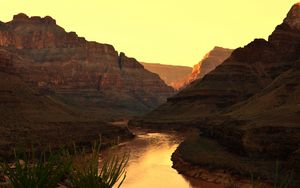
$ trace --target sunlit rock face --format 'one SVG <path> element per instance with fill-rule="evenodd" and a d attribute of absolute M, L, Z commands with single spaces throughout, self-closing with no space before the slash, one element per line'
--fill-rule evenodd
<path fill-rule="evenodd" d="M 147 111 L 157 106 L 166 100 L 166 98 L 172 95 L 173 89 L 165 84 L 157 75 L 146 70 L 133 58 L 129 58 L 123 53 L 118 53 L 112 45 L 86 41 L 84 37 L 78 37 L 75 32 L 66 32 L 64 29 L 57 25 L 55 20 L 48 16 L 43 18 L 39 17 L 29 17 L 23 13 L 15 15 L 12 21 L 5 23 L 0 23 L 0 45 L 2 49 L 8 51 L 11 56 L 7 58 L 7 62 L 11 67 L 8 69 L 13 70 L 28 82 L 34 83 L 44 90 L 51 90 L 55 92 L 70 103 L 83 106 L 94 107 L 105 107 L 116 108 L 128 110 L 133 113 Z M 2 67 L 4 71 L 9 70 Z"/>
<path fill-rule="evenodd" d="M 192 72 L 189 76 L 186 82 L 186 85 L 194 81 L 195 80 L 203 78 L 204 76 L 213 70 L 219 65 L 225 61 L 231 54 L 233 50 L 225 48 L 219 47 L 215 47 L 215 48 L 206 54 L 203 58 L 198 64 L 194 65 Z"/>

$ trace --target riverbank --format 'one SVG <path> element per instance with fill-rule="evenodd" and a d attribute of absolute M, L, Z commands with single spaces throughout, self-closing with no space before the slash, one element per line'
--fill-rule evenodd
<path fill-rule="evenodd" d="M 172 155 L 173 166 L 180 174 L 209 182 L 221 184 L 225 187 L 231 187 L 233 186 L 241 188 L 264 187 L 271 188 L 275 181 L 282 183 L 289 176 L 288 172 L 281 169 L 281 166 L 276 166 L 276 162 L 273 160 L 264 160 L 252 159 L 234 154 L 227 151 L 225 148 L 214 141 L 209 139 L 197 136 L 197 137 L 188 138 L 180 144 L 176 150 Z M 276 170 L 278 174 L 275 174 Z M 281 164 L 279 160 L 279 164 Z"/>
<path fill-rule="evenodd" d="M 88 121 L 84 122 L 67 122 L 53 123 L 45 125 L 35 125 L 34 129 L 32 124 L 24 129 L 19 128 L 6 130 L 0 143 L 0 158 L 4 161 L 8 161 L 14 157 L 15 153 L 20 154 L 29 153 L 34 151 L 37 154 L 49 150 L 53 151 L 61 149 L 62 147 L 73 148 L 74 144 L 79 147 L 90 147 L 94 144 L 92 143 L 101 141 L 102 147 L 108 147 L 117 143 L 125 141 L 134 138 L 134 135 L 129 130 L 127 126 L 121 125 L 115 125 L 108 123 L 96 121 Z"/>

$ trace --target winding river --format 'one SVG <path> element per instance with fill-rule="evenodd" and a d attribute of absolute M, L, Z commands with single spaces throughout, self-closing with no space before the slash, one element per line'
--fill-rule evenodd
<path fill-rule="evenodd" d="M 126 152 L 130 152 L 130 158 L 126 169 L 127 173 L 126 179 L 121 187 L 124 188 L 220 188 L 224 186 L 222 186 L 198 180 L 185 177 L 179 174 L 176 170 L 172 168 L 171 156 L 179 144 L 184 138 L 184 136 L 173 133 L 149 133 L 139 130 L 133 130 L 137 138 L 121 144 L 114 149 L 114 153 L 121 155 Z M 103 153 L 104 156 L 108 154 Z"/>

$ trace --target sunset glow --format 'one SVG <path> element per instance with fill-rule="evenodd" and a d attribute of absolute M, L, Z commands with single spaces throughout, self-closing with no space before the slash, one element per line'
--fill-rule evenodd
<path fill-rule="evenodd" d="M 49 1 L 31 0 L 1 0 L 0 15 L 0 20 L 6 22 L 12 19 L 13 15 L 18 13 L 23 12 L 30 16 L 44 16 L 48 15 L 56 19 L 57 23 L 68 31 L 75 31 L 79 36 L 83 36 L 87 39 L 99 42 L 112 44 L 119 51 L 123 51 L 129 56 L 136 57 L 139 61 L 166 64 L 186 65 L 191 66 L 197 63 L 203 55 L 215 46 L 220 46 L 228 48 L 235 48 L 243 46 L 251 41 L 255 38 L 266 38 L 283 19 L 292 5 L 298 1 L 294 0 L 254 0 L 250 1 L 240 0 L 229 0 L 225 1 L 221 0 L 214 1 L 194 0 L 153 0 L 149 1 L 141 0 L 83 0 L 78 1 L 64 0 L 53 0 Z"/>

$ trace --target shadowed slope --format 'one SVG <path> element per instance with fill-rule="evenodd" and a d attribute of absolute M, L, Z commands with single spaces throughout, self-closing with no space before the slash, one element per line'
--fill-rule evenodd
<path fill-rule="evenodd" d="M 14 149 L 24 149 L 33 147 L 38 150 L 50 147 L 56 149 L 63 145 L 70 145 L 74 142 L 80 145 L 83 144 L 85 145 L 99 139 L 99 135 L 102 135 L 104 144 L 111 142 L 118 137 L 125 138 L 129 138 L 133 135 L 126 128 L 110 125 L 106 123 L 87 118 L 87 117 L 48 95 L 36 87 L 24 82 L 21 78 L 14 74 L 8 72 L 12 70 L 6 67 L 6 72 L 0 71 L 0 133 L 1 137 L 0 146 L 0 157 L 8 157 L 13 155 Z M 0 63 L 3 67 L 7 62 L 4 56 L 3 51 L 1 51 Z M 4 53 L 9 57 L 9 53 Z"/>

